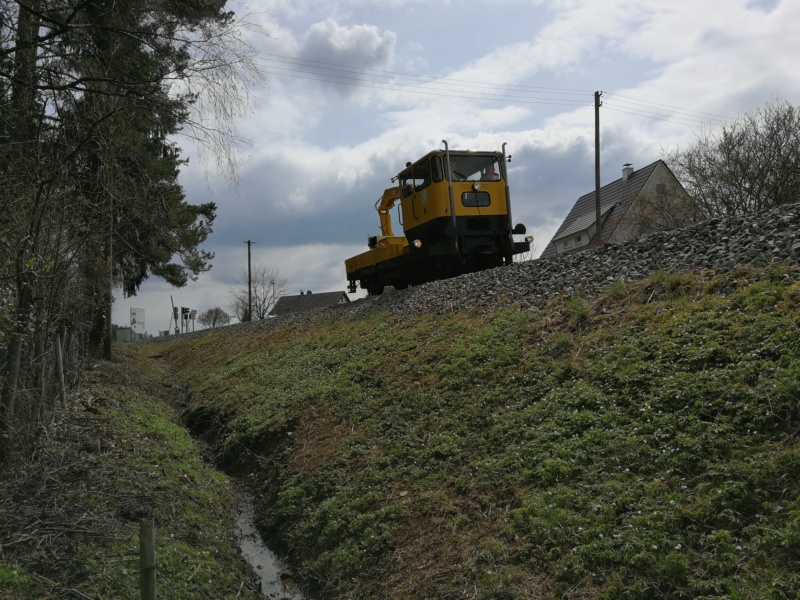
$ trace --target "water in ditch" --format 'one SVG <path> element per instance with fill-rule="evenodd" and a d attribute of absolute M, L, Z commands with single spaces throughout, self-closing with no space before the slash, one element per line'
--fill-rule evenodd
<path fill-rule="evenodd" d="M 260 579 L 262 596 L 267 599 L 296 600 L 305 600 L 305 596 L 298 591 L 291 580 L 291 574 L 278 558 L 263 542 L 255 527 L 252 500 L 245 494 L 240 494 L 238 512 L 236 520 L 236 532 L 242 554 L 251 565 Z"/>

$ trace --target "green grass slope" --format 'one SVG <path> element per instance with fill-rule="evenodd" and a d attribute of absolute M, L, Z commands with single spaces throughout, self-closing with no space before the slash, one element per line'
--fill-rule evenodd
<path fill-rule="evenodd" d="M 145 347 L 144 352 L 160 354 L 191 385 L 190 422 L 216 444 L 222 460 L 257 487 L 261 527 L 290 553 L 299 574 L 324 598 L 795 598 L 800 588 L 800 446 L 798 442 L 800 394 L 800 287 L 797 270 L 775 268 L 764 271 L 741 270 L 721 275 L 701 272 L 678 276 L 662 272 L 634 284 L 613 283 L 599 299 L 555 298 L 545 311 L 431 315 L 417 320 L 379 313 L 356 321 L 264 331 L 254 328 L 231 337 L 222 330 L 184 342 Z"/>
<path fill-rule="evenodd" d="M 0 476 L 0 598 L 12 600 L 74 599 L 131 600 L 141 598 L 139 575 L 139 519 L 153 518 L 157 569 L 157 597 L 172 600 L 255 600 L 261 597 L 250 566 L 241 558 L 234 534 L 235 494 L 227 477 L 207 465 L 197 444 L 185 429 L 173 404 L 180 399 L 171 388 L 168 373 L 156 362 L 116 349 L 113 362 L 103 362 L 92 367 L 83 386 L 69 393 L 70 410 L 61 414 L 42 438 L 34 457 Z"/>

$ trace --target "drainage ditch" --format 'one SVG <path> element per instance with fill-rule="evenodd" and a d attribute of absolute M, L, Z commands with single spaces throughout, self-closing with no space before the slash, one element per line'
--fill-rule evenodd
<path fill-rule="evenodd" d="M 250 564 L 258 582 L 261 596 L 268 600 L 308 600 L 294 580 L 288 567 L 264 542 L 256 527 L 252 495 L 245 486 L 237 483 L 234 475 L 228 472 L 230 480 L 237 498 L 235 518 L 235 536 L 243 558 Z M 212 414 L 196 414 L 187 418 L 184 414 L 184 423 L 201 448 L 208 464 L 226 471 L 220 464 L 218 457 L 213 456 L 213 444 L 208 441 L 208 433 L 216 430 L 208 425 L 218 421 Z M 184 408 L 189 400 L 184 400 L 183 404 Z"/>
<path fill-rule="evenodd" d="M 255 526 L 253 506 L 251 497 L 240 490 L 239 495 L 238 513 L 236 517 L 236 536 L 243 556 L 252 566 L 260 581 L 260 592 L 265 599 L 296 600 L 306 600 L 305 596 L 299 591 L 292 580 L 291 573 L 278 557 L 265 545 Z"/>

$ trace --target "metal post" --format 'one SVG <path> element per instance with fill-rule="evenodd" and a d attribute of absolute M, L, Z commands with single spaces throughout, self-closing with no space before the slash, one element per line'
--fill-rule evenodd
<path fill-rule="evenodd" d="M 453 177 L 451 170 L 449 146 L 447 140 L 441 140 L 445 147 L 446 175 L 448 179 L 448 187 L 449 201 L 452 225 L 453 233 L 453 237 L 452 239 L 454 252 L 458 255 L 458 234 L 454 197 L 454 192 L 452 183 Z"/>
<path fill-rule="evenodd" d="M 171 294 L 171 303 L 173 311 L 173 319 L 169 320 L 172 321 L 174 318 L 175 326 L 175 333 L 176 335 L 180 333 L 179 322 L 178 308 L 174 304 L 173 298 Z"/>
<path fill-rule="evenodd" d="M 600 189 L 601 185 L 600 168 L 600 129 L 599 118 L 601 102 L 600 101 L 601 91 L 596 91 L 594 95 L 595 123 L 595 192 L 596 214 L 596 230 L 595 234 L 596 238 L 596 243 L 598 246 L 602 244 L 601 229 L 601 196 Z"/>
<path fill-rule="evenodd" d="M 154 520 L 151 518 L 141 518 L 140 523 L 140 578 L 141 596 L 142 600 L 156 600 L 156 560 L 154 534 Z"/>
<path fill-rule="evenodd" d="M 251 245 L 256 243 L 250 240 L 243 242 L 246 243 L 248 247 L 248 309 L 246 317 L 246 321 L 252 321 L 252 297 L 251 274 Z"/>

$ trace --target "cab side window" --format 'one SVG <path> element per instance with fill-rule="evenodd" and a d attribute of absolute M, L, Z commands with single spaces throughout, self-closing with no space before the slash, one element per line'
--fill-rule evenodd
<path fill-rule="evenodd" d="M 413 166 L 413 177 L 415 189 L 417 192 L 431 184 L 431 176 L 430 161 L 423 161 Z"/>
<path fill-rule="evenodd" d="M 440 182 L 444 180 L 444 175 L 442 165 L 441 157 L 437 155 L 432 157 L 431 165 L 432 169 L 432 178 L 434 182 Z"/>
<path fill-rule="evenodd" d="M 413 179 L 408 176 L 411 174 L 405 174 L 401 177 L 400 182 L 402 195 L 403 199 L 413 195 L 414 193 Z"/>

